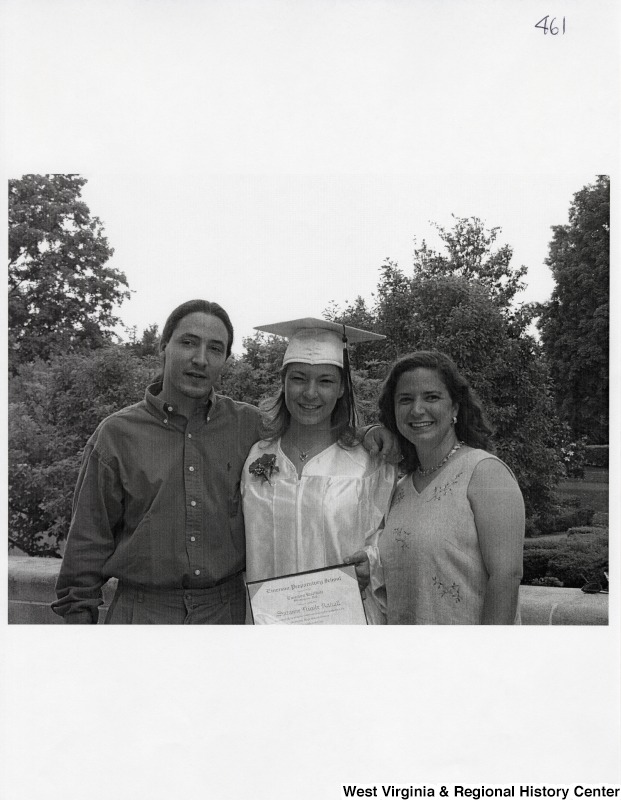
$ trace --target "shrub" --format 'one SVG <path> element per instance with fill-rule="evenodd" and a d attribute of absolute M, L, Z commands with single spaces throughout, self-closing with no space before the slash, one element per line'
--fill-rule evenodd
<path fill-rule="evenodd" d="M 113 346 L 90 353 L 55 356 L 50 362 L 37 361 L 21 367 L 9 388 L 9 546 L 16 546 L 31 555 L 58 555 L 58 541 L 66 536 L 70 522 L 72 498 L 83 448 L 100 421 L 115 411 L 142 398 L 146 386 L 153 376 L 154 360 L 137 358 L 127 348 Z"/>
<path fill-rule="evenodd" d="M 581 588 L 588 582 L 602 580 L 604 572 L 608 570 L 608 531 L 598 528 L 586 527 L 579 530 L 579 534 L 560 538 L 557 542 L 530 540 L 525 543 L 523 583 L 535 583 L 535 585 L 559 585 L 550 583 L 542 583 L 542 579 L 556 579 L 566 587 Z"/>
<path fill-rule="evenodd" d="M 584 478 L 584 472 L 586 453 L 586 436 L 574 441 L 568 442 L 560 447 L 560 455 L 567 477 L 572 478 Z"/>
<path fill-rule="evenodd" d="M 557 505 L 551 513 L 540 518 L 539 523 L 540 530 L 544 533 L 557 533 L 564 532 L 573 527 L 589 525 L 594 515 L 593 509 L 576 507 L 572 508 L 564 508 Z"/>
<path fill-rule="evenodd" d="M 554 577 L 544 577 L 540 578 L 537 578 L 531 581 L 531 585 L 537 586 L 552 587 L 563 587 L 563 583 L 558 579 Z"/>
<path fill-rule="evenodd" d="M 378 414 L 378 400 L 383 381 L 369 376 L 369 371 L 365 370 L 356 371 L 352 369 L 352 382 L 353 382 L 360 425 L 369 424 L 373 422 L 377 422 Z"/>
<path fill-rule="evenodd" d="M 567 532 L 568 537 L 579 536 L 584 540 L 590 537 L 592 539 L 604 536 L 603 531 L 604 529 L 600 526 L 593 526 L 587 525 L 585 526 L 581 526 L 569 528 Z"/>
<path fill-rule="evenodd" d="M 589 466 L 607 468 L 609 463 L 609 449 L 608 445 L 587 445 L 585 449 L 585 464 Z"/>
<path fill-rule="evenodd" d="M 588 582 L 597 582 L 603 578 L 603 573 L 608 570 L 608 551 L 607 542 L 595 540 L 588 542 L 583 542 L 578 538 L 568 539 L 568 547 L 560 551 L 549 560 L 548 567 L 548 574 L 555 576 L 567 587 L 580 588 Z M 582 543 L 582 547 L 575 545 Z"/>
<path fill-rule="evenodd" d="M 534 580 L 546 577 L 550 560 L 557 551 L 557 544 L 542 543 L 538 544 L 531 540 L 525 544 L 523 560 L 523 572 L 522 583 L 528 584 L 533 582 Z"/>

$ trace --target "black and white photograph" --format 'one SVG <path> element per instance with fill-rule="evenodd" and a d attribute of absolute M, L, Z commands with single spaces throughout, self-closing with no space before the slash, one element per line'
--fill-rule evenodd
<path fill-rule="evenodd" d="M 0 796 L 9 800 L 53 800 L 83 794 L 95 800 L 395 798 L 596 798 L 621 796 L 621 634 L 618 482 L 620 475 L 618 260 L 621 10 L 612 2 L 521 3 L 310 0 L 176 0 L 5 0 L 0 9 L 8 302 L 5 307 L 7 540 L 0 648 L 3 681 Z"/>

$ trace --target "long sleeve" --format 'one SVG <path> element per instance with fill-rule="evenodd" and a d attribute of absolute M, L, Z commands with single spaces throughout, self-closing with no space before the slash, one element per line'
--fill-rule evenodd
<path fill-rule="evenodd" d="M 96 623 L 98 619 L 98 607 L 102 604 L 103 566 L 115 549 L 114 532 L 123 514 L 123 494 L 120 480 L 111 467 L 102 461 L 90 441 L 84 455 L 74 496 L 72 520 L 63 561 L 56 586 L 57 600 L 51 607 L 69 623 Z"/>

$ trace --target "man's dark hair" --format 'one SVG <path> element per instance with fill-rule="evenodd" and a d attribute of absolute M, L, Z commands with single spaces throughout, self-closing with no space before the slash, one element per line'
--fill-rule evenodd
<path fill-rule="evenodd" d="M 234 334 L 232 323 L 226 311 L 217 303 L 200 299 L 196 299 L 185 302 L 174 309 L 166 321 L 161 335 L 159 347 L 161 353 L 169 341 L 176 327 L 183 318 L 192 313 L 199 312 L 215 316 L 221 320 L 227 329 L 228 339 L 226 354 L 227 358 L 230 356 L 233 342 Z"/>

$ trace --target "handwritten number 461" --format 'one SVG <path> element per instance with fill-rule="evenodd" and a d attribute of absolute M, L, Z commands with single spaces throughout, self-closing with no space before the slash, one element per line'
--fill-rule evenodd
<path fill-rule="evenodd" d="M 539 21 L 534 27 L 541 29 L 544 33 L 545 36 L 548 32 L 553 35 L 556 35 L 560 33 L 565 34 L 566 25 L 565 24 L 565 17 L 562 18 L 562 27 L 555 25 L 556 17 L 552 18 L 549 25 L 548 24 L 549 15 L 547 15 Z"/>

